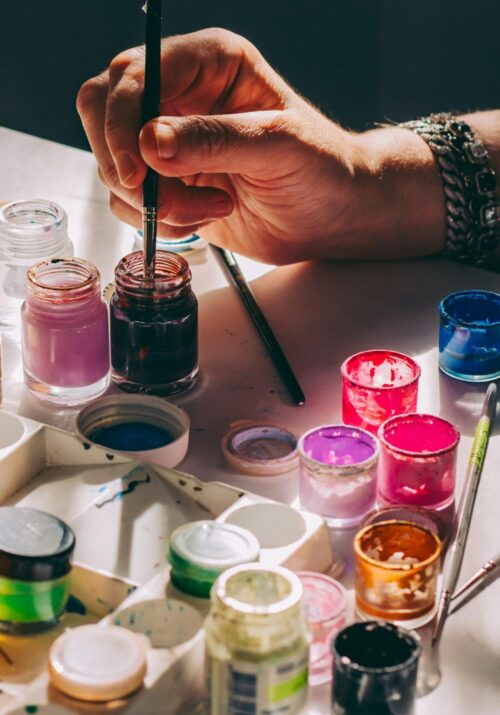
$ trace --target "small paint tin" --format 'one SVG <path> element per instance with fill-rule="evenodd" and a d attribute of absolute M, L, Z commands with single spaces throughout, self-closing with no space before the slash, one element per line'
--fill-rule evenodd
<path fill-rule="evenodd" d="M 222 451 L 227 462 L 232 469 L 239 473 L 255 476 L 273 476 L 291 471 L 297 468 L 299 461 L 296 436 L 288 430 L 278 425 L 247 421 L 232 423 L 230 431 L 222 439 Z"/>
<path fill-rule="evenodd" d="M 379 429 L 381 449 L 378 489 L 379 500 L 384 504 L 419 506 L 434 509 L 444 509 L 453 502 L 455 491 L 457 452 L 460 434 L 453 424 L 440 417 L 426 414 L 413 413 L 402 415 L 398 415 L 386 421 Z"/>
<path fill-rule="evenodd" d="M 208 243 L 197 234 L 193 234 L 187 237 L 179 239 L 169 239 L 161 237 L 157 237 L 157 250 L 169 251 L 174 253 L 187 254 L 202 250 L 207 248 Z M 133 250 L 143 250 L 143 234 L 141 230 L 136 230 L 135 235 L 134 246 Z"/>
<path fill-rule="evenodd" d="M 371 619 L 375 618 L 396 622 L 402 622 L 409 628 L 420 627 L 433 618 L 435 606 L 437 577 L 439 573 L 442 542 L 434 533 L 414 523 L 393 520 L 369 525 L 360 530 L 354 540 L 356 609 L 359 617 Z"/>
<path fill-rule="evenodd" d="M 71 569 L 71 559 L 75 545 L 75 536 L 70 527 L 58 518 L 42 511 L 20 507 L 0 507 L 0 630 L 18 634 L 41 631 L 55 624 L 64 611 L 69 595 L 69 576 Z"/>
<path fill-rule="evenodd" d="M 52 685 L 60 691 L 73 698 L 84 701 L 105 702 L 125 697 L 142 686 L 147 669 L 146 655 L 150 645 L 149 641 L 145 636 L 117 626 L 92 624 L 66 630 L 52 645 L 49 655 L 49 674 Z"/>
<path fill-rule="evenodd" d="M 450 294 L 443 299 L 439 306 L 440 323 L 439 340 L 439 370 L 452 377 L 469 382 L 488 382 L 500 378 L 500 294 L 483 290 L 470 290 Z"/>
<path fill-rule="evenodd" d="M 333 715 L 364 715 L 379 713 L 394 715 L 413 715 L 416 693 L 418 663 L 422 648 L 416 635 L 391 624 L 372 621 L 349 625 L 340 632 L 332 643 L 332 650 L 334 661 L 333 698 Z"/>
<path fill-rule="evenodd" d="M 377 489 L 377 470 L 379 454 L 379 445 L 377 439 L 370 433 L 365 430 L 345 425 L 324 425 L 306 432 L 299 441 L 300 467 L 299 493 L 301 505 L 305 508 L 324 517 L 329 525 L 336 528 L 348 528 L 359 523 L 365 514 L 373 508 L 375 502 Z"/>
<path fill-rule="evenodd" d="M 417 363 L 410 357 L 402 353 L 390 350 L 370 350 L 352 355 L 341 365 L 342 383 L 342 418 L 344 423 L 365 429 L 376 435 L 379 425 L 393 415 L 416 411 L 417 406 L 418 386 L 421 370 Z"/>
<path fill-rule="evenodd" d="M 214 582 L 221 573 L 234 566 L 257 561 L 260 553 L 260 544 L 254 535 L 244 528 L 229 524 L 206 520 L 188 523 L 176 529 L 170 537 L 168 559 L 171 565 L 171 581 L 176 588 L 185 593 L 202 598 L 208 598 Z"/>
<path fill-rule="evenodd" d="M 110 452 L 123 453 L 139 461 L 169 468 L 177 466 L 187 454 L 189 438 L 189 419 L 185 411 L 158 397 L 143 395 L 125 395 L 117 394 L 98 399 L 81 410 L 76 418 L 76 431 L 84 444 L 92 444 L 106 448 Z"/>
<path fill-rule="evenodd" d="M 296 572 L 302 583 L 304 592 L 303 597 L 306 618 L 312 637 L 309 653 L 309 682 L 311 686 L 322 684 L 332 680 L 332 666 L 331 643 L 334 636 L 345 626 L 346 620 L 347 594 L 342 584 L 326 575 L 312 572 Z"/>

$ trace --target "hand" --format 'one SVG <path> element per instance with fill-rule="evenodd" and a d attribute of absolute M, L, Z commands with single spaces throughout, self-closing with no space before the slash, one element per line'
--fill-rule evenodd
<path fill-rule="evenodd" d="M 432 157 L 424 142 L 407 130 L 380 130 L 362 135 L 347 133 L 302 99 L 285 83 L 246 39 L 224 30 L 208 30 L 164 40 L 162 46 L 161 116 L 141 128 L 141 105 L 144 77 L 144 49 L 140 47 L 119 54 L 103 74 L 86 82 L 79 91 L 77 107 L 98 164 L 101 178 L 111 191 L 111 208 L 117 217 L 137 227 L 141 227 L 142 183 L 148 164 L 159 173 L 159 236 L 177 238 L 199 231 L 208 241 L 263 261 L 278 264 L 308 259 L 399 256 L 437 251 L 429 236 L 430 217 L 414 236 L 400 237 L 415 219 L 430 213 L 419 209 L 427 190 L 439 198 L 431 220 L 441 219 L 442 191 Z M 412 158 L 409 187 L 402 180 L 397 152 L 394 167 L 390 159 L 395 131 L 397 148 Z"/>
<path fill-rule="evenodd" d="M 247 40 L 224 30 L 208 30 L 163 41 L 162 49 L 161 117 L 141 129 L 141 104 L 144 70 L 144 48 L 131 49 L 115 58 L 106 72 L 82 85 L 78 98 L 78 109 L 100 169 L 100 176 L 111 191 L 111 208 L 117 216 L 135 226 L 141 226 L 141 184 L 148 164 L 161 174 L 159 193 L 159 235 L 176 238 L 199 230 L 209 241 L 274 264 L 327 255 L 331 236 L 345 228 L 345 218 L 352 176 L 349 136 L 294 93 Z"/>

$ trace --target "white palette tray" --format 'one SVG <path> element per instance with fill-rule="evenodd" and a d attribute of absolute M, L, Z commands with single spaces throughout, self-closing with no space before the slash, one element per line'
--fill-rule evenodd
<path fill-rule="evenodd" d="M 209 606 L 208 600 L 191 598 L 177 591 L 170 583 L 166 557 L 169 535 L 179 525 L 190 521 L 211 518 L 245 526 L 261 541 L 261 563 L 323 572 L 336 565 L 328 530 L 322 518 L 233 488 L 218 482 L 204 483 L 182 472 L 137 464 L 122 456 L 110 454 L 105 448 L 84 446 L 75 435 L 0 411 L 0 503 L 42 509 L 59 517 L 72 526 L 77 538 L 72 575 L 70 609 L 59 626 L 43 634 L 20 637 L 0 634 L 0 713 L 54 715 L 73 713 L 125 713 L 129 715 L 168 715 L 193 709 L 203 696 L 203 621 Z M 45 665 L 51 642 L 67 627 L 100 621 L 118 624 L 149 636 L 153 645 L 148 654 L 148 671 L 144 688 L 125 700 L 101 705 L 85 703 L 68 698 L 50 687 Z"/>

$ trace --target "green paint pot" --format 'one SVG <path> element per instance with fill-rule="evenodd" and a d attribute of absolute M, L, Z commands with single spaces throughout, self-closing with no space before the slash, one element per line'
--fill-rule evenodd
<path fill-rule="evenodd" d="M 70 561 L 75 545 L 75 534 L 64 522 L 49 514 L 36 510 L 19 507 L 0 507 L 0 629 L 12 633 L 28 633 L 43 630 L 55 624 L 64 611 L 69 595 L 69 576 L 71 569 Z"/>
<path fill-rule="evenodd" d="M 190 595 L 208 599 L 213 584 L 220 574 L 233 566 L 259 560 L 260 544 L 254 535 L 246 529 L 229 524 L 206 520 L 189 523 L 180 527 L 173 532 L 170 539 L 168 557 L 171 567 L 171 582 L 179 590 Z"/>

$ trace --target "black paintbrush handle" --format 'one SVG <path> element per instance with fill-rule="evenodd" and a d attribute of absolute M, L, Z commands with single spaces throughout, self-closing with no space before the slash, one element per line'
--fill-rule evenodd
<path fill-rule="evenodd" d="M 230 281 L 236 289 L 244 305 L 268 351 L 292 399 L 298 405 L 305 404 L 305 396 L 289 363 L 264 314 L 261 309 L 234 256 L 231 251 L 213 246 L 215 252 Z"/>

